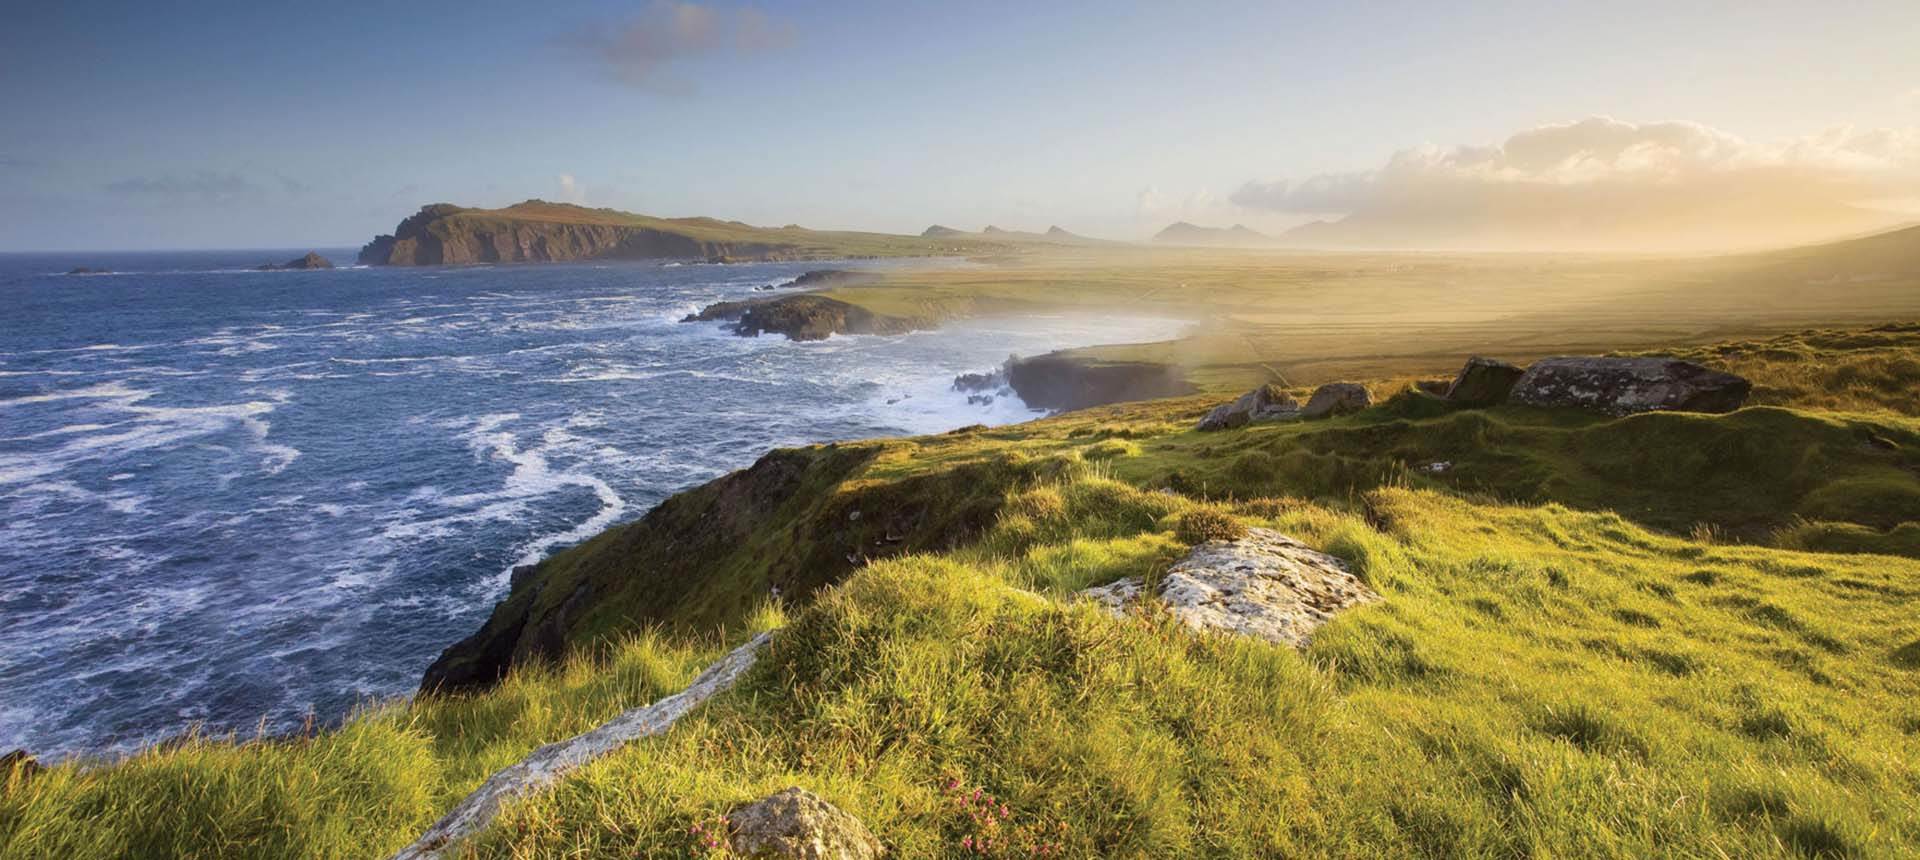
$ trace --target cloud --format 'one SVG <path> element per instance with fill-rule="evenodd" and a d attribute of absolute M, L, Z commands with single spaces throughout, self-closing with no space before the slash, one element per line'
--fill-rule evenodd
<path fill-rule="evenodd" d="M 182 177 L 170 175 L 157 178 L 130 178 L 109 183 L 104 187 L 107 191 L 118 194 L 164 196 L 203 196 L 210 197 L 251 193 L 259 188 L 239 174 L 201 171 L 190 176 Z"/>
<path fill-rule="evenodd" d="M 584 203 L 584 195 L 575 178 L 572 174 L 562 173 L 557 177 L 560 188 L 560 199 L 564 202 L 578 204 Z"/>
<path fill-rule="evenodd" d="M 1248 181 L 1229 198 L 1240 207 L 1268 212 L 1343 216 L 1350 233 L 1422 232 L 1476 241 L 1455 244 L 1492 244 L 1503 235 L 1523 241 L 1549 239 L 1557 231 L 1576 241 L 1550 244 L 1600 246 L 1656 240 L 1659 245 L 1717 245 L 1749 235 L 1757 243 L 1859 229 L 1893 217 L 1864 211 L 1861 205 L 1902 196 L 1920 188 L 1920 130 L 1840 128 L 1784 142 L 1758 143 L 1697 123 L 1679 121 L 1638 123 L 1593 116 L 1573 123 L 1545 125 L 1516 133 L 1498 145 L 1403 149 L 1377 169 L 1323 174 L 1296 181 Z M 1340 232 L 1323 225 L 1316 230 L 1325 237 Z"/>
<path fill-rule="evenodd" d="M 691 86 L 672 77 L 671 67 L 688 59 L 730 51 L 743 55 L 781 48 L 792 41 L 792 25 L 752 8 L 729 8 L 698 3 L 654 0 L 637 16 L 577 33 L 569 42 L 603 67 L 614 79 L 630 85 L 653 88 L 687 89 Z"/>

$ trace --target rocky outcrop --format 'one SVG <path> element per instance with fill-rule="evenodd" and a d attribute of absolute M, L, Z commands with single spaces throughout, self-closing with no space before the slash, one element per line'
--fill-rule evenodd
<path fill-rule="evenodd" d="M 1529 367 L 1510 392 L 1509 402 L 1543 408 L 1576 408 L 1611 415 L 1621 415 L 1651 411 L 1730 412 L 1740 408 L 1752 390 L 1748 379 L 1671 358 L 1559 357 L 1539 360 Z"/>
<path fill-rule="evenodd" d="M 1286 420 L 1300 417 L 1302 407 L 1294 398 L 1272 385 L 1263 385 L 1250 391 L 1234 401 L 1214 408 L 1199 423 L 1196 429 L 1203 431 L 1215 431 L 1239 428 L 1255 422 Z"/>
<path fill-rule="evenodd" d="M 513 588 L 478 631 L 447 648 L 422 676 L 421 692 L 470 690 L 492 685 L 513 666 L 551 661 L 565 655 L 571 645 L 641 628 L 699 631 L 735 626 L 772 593 L 790 607 L 804 605 L 813 595 L 875 559 L 915 552 L 945 551 L 972 539 L 996 521 L 1007 491 L 1030 479 L 1023 464 L 1002 462 L 967 463 L 894 482 L 856 482 L 852 478 L 887 445 L 870 443 L 774 450 L 748 468 L 672 496 L 640 518 L 545 559 L 532 572 L 515 572 Z"/>
<path fill-rule="evenodd" d="M 1066 411 L 1108 404 L 1192 394 L 1198 391 L 1176 367 L 1152 362 L 1106 361 L 1084 357 L 1070 352 L 1055 352 L 1031 358 L 1010 358 L 1005 370 L 1009 386 L 1030 408 Z"/>
<path fill-rule="evenodd" d="M 983 373 L 963 373 L 956 376 L 951 386 L 953 390 L 965 393 L 970 404 L 989 407 L 998 397 L 1017 396 L 1008 383 L 1004 366 L 999 369 Z"/>
<path fill-rule="evenodd" d="M 1487 407 L 1503 404 L 1514 386 L 1524 374 L 1525 370 L 1510 363 L 1486 357 L 1474 356 L 1467 361 L 1444 394 L 1445 399 L 1458 405 L 1473 407 Z"/>
<path fill-rule="evenodd" d="M 757 336 L 763 333 L 777 333 L 797 341 L 821 340 L 836 334 L 900 334 L 927 326 L 923 321 L 874 313 L 863 307 L 825 296 L 810 293 L 778 297 L 716 303 L 684 318 L 683 322 L 714 321 L 733 321 L 732 332 L 742 336 Z"/>
<path fill-rule="evenodd" d="M 412 843 L 394 855 L 392 860 L 428 860 L 457 854 L 462 842 L 485 827 L 507 802 L 558 783 L 566 774 L 616 750 L 633 740 L 662 734 L 677 721 L 714 696 L 729 690 L 752 665 L 772 635 L 762 632 L 703 671 L 685 690 L 642 707 L 632 708 L 586 733 L 541 747 L 517 763 L 496 772 Z"/>
<path fill-rule="evenodd" d="M 283 264 L 266 264 L 256 268 L 260 271 L 303 270 L 312 270 L 331 269 L 335 268 L 333 263 L 315 252 L 309 252 L 303 256 L 289 261 Z"/>
<path fill-rule="evenodd" d="M 817 259 L 857 255 L 866 245 L 837 247 L 835 237 L 853 234 L 825 234 L 786 228 L 775 230 L 706 218 L 665 219 L 535 200 L 496 210 L 473 209 L 447 204 L 432 204 L 400 222 L 393 234 L 379 236 L 361 248 L 359 262 L 369 265 L 450 265 L 484 263 L 543 262 L 597 259 L 691 259 L 724 262 Z"/>
<path fill-rule="evenodd" d="M 1346 382 L 1335 382 L 1322 385 L 1314 391 L 1300 413 L 1303 418 L 1314 419 L 1348 414 L 1366 409 L 1372 405 L 1371 393 L 1361 384 Z"/>
<path fill-rule="evenodd" d="M 729 844 L 734 854 L 747 858 L 776 858 L 780 860 L 872 860 L 885 854 L 882 845 L 861 821 L 804 789 L 791 787 L 760 801 L 734 809 L 727 816 Z"/>
<path fill-rule="evenodd" d="M 1296 540 L 1269 529 L 1255 528 L 1239 539 L 1209 541 L 1193 548 L 1160 578 L 1156 595 L 1161 606 L 1194 630 L 1249 636 L 1304 648 L 1314 632 L 1340 610 L 1380 600 L 1379 594 L 1351 574 L 1341 560 L 1314 550 Z M 1147 595 L 1141 578 L 1130 578 L 1079 592 L 1080 596 L 1095 602 L 1120 615 Z"/>
<path fill-rule="evenodd" d="M 68 271 L 64 274 L 71 275 L 88 275 L 113 274 L 113 270 L 102 268 L 96 268 L 84 266 L 79 266 Z"/>

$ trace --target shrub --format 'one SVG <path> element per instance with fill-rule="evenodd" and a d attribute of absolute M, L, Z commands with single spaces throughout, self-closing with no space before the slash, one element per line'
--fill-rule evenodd
<path fill-rule="evenodd" d="M 1245 536 L 1248 530 L 1236 518 L 1211 508 L 1201 508 L 1181 515 L 1176 524 L 1176 537 L 1189 544 L 1198 544 L 1215 540 L 1234 540 Z"/>

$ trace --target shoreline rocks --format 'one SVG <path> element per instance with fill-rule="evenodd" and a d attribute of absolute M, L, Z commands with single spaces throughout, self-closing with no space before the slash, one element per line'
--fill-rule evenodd
<path fill-rule="evenodd" d="M 836 334 L 900 334 L 924 327 L 921 321 L 874 313 L 857 305 L 813 293 L 803 293 L 786 296 L 715 303 L 683 318 L 682 322 L 733 321 L 732 333 L 742 336 L 756 336 L 768 332 L 780 334 L 797 341 L 821 340 Z"/>

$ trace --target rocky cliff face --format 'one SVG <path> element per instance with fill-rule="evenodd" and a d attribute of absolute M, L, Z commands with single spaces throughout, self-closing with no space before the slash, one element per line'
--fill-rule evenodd
<path fill-rule="evenodd" d="M 557 215 L 555 205 L 532 202 L 501 210 L 468 209 L 450 204 L 430 204 L 400 223 L 393 234 L 378 236 L 360 250 L 358 261 L 367 265 L 448 265 L 514 262 L 548 262 L 593 259 L 704 259 L 724 261 L 804 259 L 810 255 L 798 245 L 769 238 L 763 241 L 709 239 L 669 226 L 648 226 L 576 217 L 576 212 L 593 214 L 593 210 L 566 207 Z"/>
<path fill-rule="evenodd" d="M 472 689 L 491 685 L 514 665 L 557 658 L 573 647 L 645 627 L 707 631 L 738 624 L 754 606 L 774 596 L 793 606 L 875 558 L 949 548 L 978 534 L 995 520 L 1008 487 L 1030 478 L 1018 463 L 967 464 L 932 474 L 880 484 L 853 480 L 889 443 L 865 443 L 772 451 L 750 467 L 671 497 L 636 522 L 613 529 L 515 574 L 509 596 L 497 606 L 481 630 L 448 648 L 423 675 L 421 691 Z"/>
<path fill-rule="evenodd" d="M 1085 359 L 1071 353 L 1055 352 L 1031 358 L 1010 360 L 1005 367 L 1007 382 L 1027 405 L 1034 408 L 1064 411 L 1114 403 L 1194 394 L 1197 390 L 1176 367 L 1150 362 L 1107 362 Z"/>

